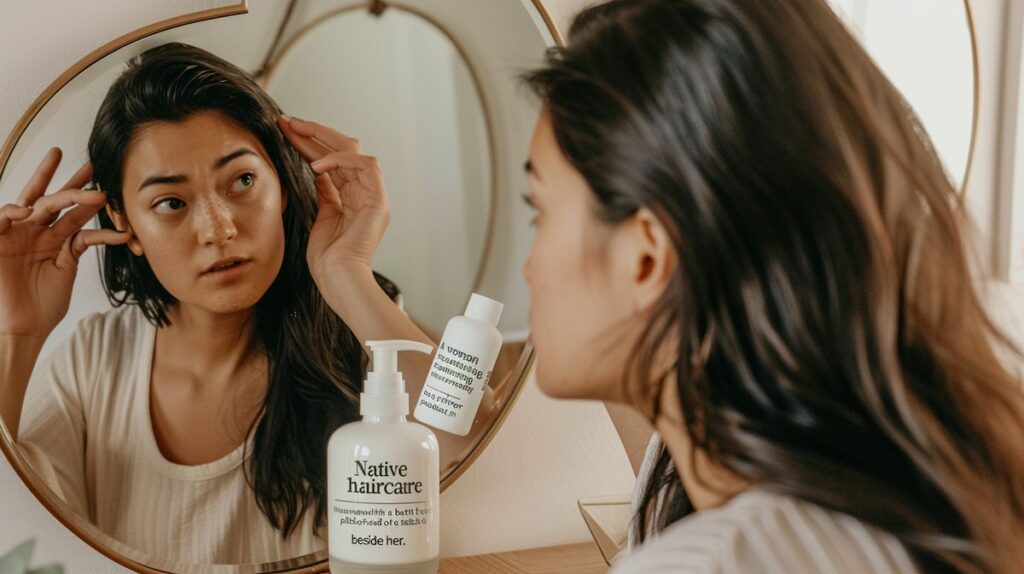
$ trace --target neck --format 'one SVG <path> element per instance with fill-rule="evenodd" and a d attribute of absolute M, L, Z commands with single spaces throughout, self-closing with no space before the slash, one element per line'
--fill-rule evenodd
<path fill-rule="evenodd" d="M 407 419 L 406 415 L 388 415 L 384 416 L 374 415 L 365 415 L 361 418 L 365 422 L 406 422 Z"/>
<path fill-rule="evenodd" d="M 683 486 L 694 508 L 698 510 L 713 508 L 723 505 L 736 495 L 750 488 L 754 483 L 711 461 L 705 451 L 694 446 L 687 432 L 682 415 L 674 378 L 670 377 L 663 388 L 661 413 L 654 423 L 672 458 Z"/>
<path fill-rule="evenodd" d="M 205 374 L 228 374 L 238 371 L 246 362 L 252 350 L 254 337 L 253 314 L 251 309 L 230 313 L 215 313 L 180 303 L 167 310 L 171 325 L 161 330 L 163 336 L 158 341 L 171 356 L 188 358 L 189 370 Z"/>

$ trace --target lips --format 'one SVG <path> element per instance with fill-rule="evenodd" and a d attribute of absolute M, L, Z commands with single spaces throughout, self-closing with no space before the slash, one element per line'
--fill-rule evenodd
<path fill-rule="evenodd" d="M 238 257 L 231 257 L 219 260 L 213 263 L 206 268 L 203 273 L 204 274 L 229 270 L 249 261 L 249 259 Z"/>

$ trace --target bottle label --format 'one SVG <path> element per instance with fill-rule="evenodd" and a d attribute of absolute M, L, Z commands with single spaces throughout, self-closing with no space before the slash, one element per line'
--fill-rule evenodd
<path fill-rule="evenodd" d="M 430 492 L 431 484 L 424 472 L 431 465 L 415 464 L 390 458 L 383 460 L 357 459 L 346 461 L 343 476 L 332 478 L 329 495 L 331 499 L 330 516 L 330 551 L 333 556 L 346 557 L 351 561 L 367 564 L 417 562 L 436 556 L 439 543 L 431 533 L 436 532 L 437 510 L 432 502 L 436 497 Z"/>
<path fill-rule="evenodd" d="M 417 408 L 425 408 L 449 418 L 457 418 L 468 402 L 475 407 L 480 397 L 473 397 L 483 392 L 490 379 L 494 362 L 499 349 L 493 351 L 489 357 L 455 346 L 448 342 L 442 341 L 435 356 L 418 403 Z M 467 400 L 472 397 L 472 401 Z"/>

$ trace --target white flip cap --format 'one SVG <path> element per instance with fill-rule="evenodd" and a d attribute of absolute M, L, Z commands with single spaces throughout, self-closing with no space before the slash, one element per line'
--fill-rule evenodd
<path fill-rule="evenodd" d="M 473 293 L 470 298 L 465 314 L 466 317 L 484 322 L 496 326 L 499 320 L 503 307 L 502 303 L 486 297 L 477 293 Z"/>

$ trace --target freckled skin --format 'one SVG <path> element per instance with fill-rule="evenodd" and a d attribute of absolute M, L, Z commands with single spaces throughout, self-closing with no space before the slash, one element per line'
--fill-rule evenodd
<path fill-rule="evenodd" d="M 211 313 L 233 313 L 253 307 L 272 284 L 281 267 L 284 254 L 284 230 L 282 214 L 286 204 L 273 164 L 255 136 L 217 112 L 202 112 L 179 123 L 159 122 L 148 125 L 140 130 L 126 157 L 123 182 L 124 214 L 112 214 L 119 227 L 129 226 L 135 236 L 128 246 L 135 254 L 146 257 L 159 281 L 184 306 L 195 306 Z M 251 259 L 253 264 L 240 278 L 229 282 L 219 282 L 201 274 L 215 261 L 234 256 Z M 183 175 L 186 182 L 153 184 L 139 188 L 149 176 Z M 213 165 L 216 160 L 245 147 L 255 153 L 241 155 L 218 168 Z"/>

